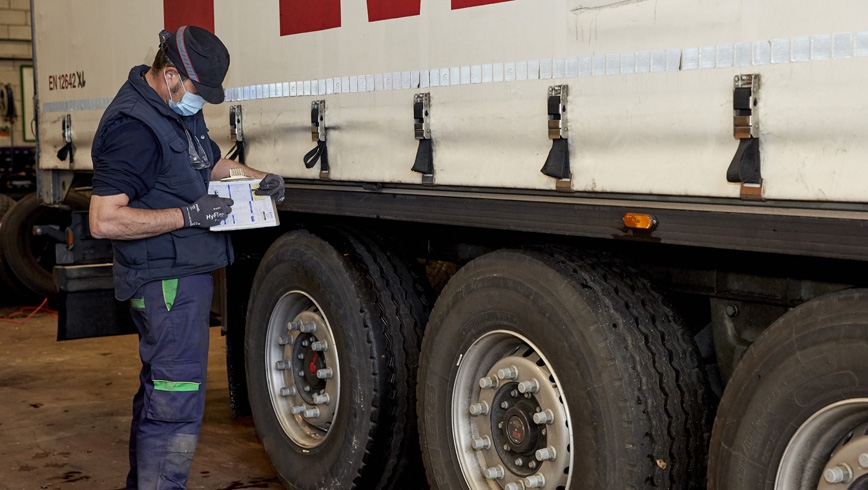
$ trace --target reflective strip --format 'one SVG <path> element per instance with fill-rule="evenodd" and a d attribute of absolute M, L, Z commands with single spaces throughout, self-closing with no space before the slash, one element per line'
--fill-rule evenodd
<path fill-rule="evenodd" d="M 47 113 L 54 112 L 65 112 L 89 110 L 103 110 L 107 108 L 113 99 L 111 98 L 101 98 L 97 99 L 85 99 L 65 101 L 47 102 L 43 104 L 43 112 Z"/>
<path fill-rule="evenodd" d="M 130 304 L 132 308 L 140 309 L 144 309 L 145 305 L 144 298 L 131 298 L 130 300 Z"/>
<path fill-rule="evenodd" d="M 176 43 L 183 63 L 190 79 L 196 82 L 201 82 L 190 61 L 184 39 L 184 35 L 187 27 L 183 25 L 176 34 Z"/>
<path fill-rule="evenodd" d="M 192 392 L 199 391 L 200 383 L 190 382 L 177 382 L 162 380 L 153 380 L 154 390 L 172 392 Z"/>
<path fill-rule="evenodd" d="M 373 91 L 458 86 L 472 84 L 504 82 L 519 82 L 546 79 L 560 80 L 581 77 L 625 75 L 702 70 L 719 68 L 729 70 L 733 68 L 829 60 L 843 60 L 868 56 L 868 30 L 854 32 L 845 32 L 712 45 L 691 46 L 682 48 L 647 50 L 591 55 L 580 57 L 513 61 L 459 66 L 431 67 L 416 71 L 391 72 L 313 80 L 291 81 L 226 88 L 225 95 L 226 102 L 289 97 L 316 96 Z"/>
<path fill-rule="evenodd" d="M 162 288 L 164 300 L 166 307 L 167 311 L 170 311 L 175 301 L 177 295 L 178 279 L 167 279 L 162 281 Z"/>

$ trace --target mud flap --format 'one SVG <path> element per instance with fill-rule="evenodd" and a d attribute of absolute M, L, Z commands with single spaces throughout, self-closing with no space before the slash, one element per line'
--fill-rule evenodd
<path fill-rule="evenodd" d="M 54 277 L 60 292 L 57 299 L 59 312 L 57 340 L 66 340 L 137 333 L 131 318 L 128 305 L 115 299 L 112 278 L 111 263 L 102 264 L 73 266 L 55 266 Z"/>

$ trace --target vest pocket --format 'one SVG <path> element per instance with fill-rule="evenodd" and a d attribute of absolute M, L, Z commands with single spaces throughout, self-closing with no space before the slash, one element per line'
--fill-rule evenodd
<path fill-rule="evenodd" d="M 115 243 L 113 248 L 114 258 L 120 265 L 127 267 L 140 268 L 146 261 L 148 257 L 148 248 L 144 240 L 132 240 L 130 241 L 123 241 L 119 243 Z"/>
<path fill-rule="evenodd" d="M 188 152 L 188 143 L 185 139 L 178 136 L 173 132 L 171 133 L 176 137 L 169 139 L 168 143 L 171 149 L 176 152 Z"/>
<path fill-rule="evenodd" d="M 173 134 L 173 138 L 167 142 L 171 153 L 164 156 L 161 172 L 166 178 L 157 182 L 156 187 L 172 192 L 180 190 L 185 194 L 192 191 L 204 193 L 205 189 L 202 175 L 199 170 L 195 170 L 191 167 L 188 143 L 186 139 Z"/>
<path fill-rule="evenodd" d="M 175 266 L 192 266 L 211 265 L 215 254 L 213 238 L 207 235 L 211 233 L 208 229 L 198 228 L 183 228 L 171 232 L 172 239 L 174 243 L 175 255 Z"/>

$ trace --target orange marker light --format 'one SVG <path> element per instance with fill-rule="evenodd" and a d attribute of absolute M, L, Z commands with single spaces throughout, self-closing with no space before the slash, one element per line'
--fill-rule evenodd
<path fill-rule="evenodd" d="M 623 224 L 629 228 L 648 230 L 653 229 L 658 223 L 656 218 L 650 214 L 632 213 L 626 213 L 623 217 Z"/>

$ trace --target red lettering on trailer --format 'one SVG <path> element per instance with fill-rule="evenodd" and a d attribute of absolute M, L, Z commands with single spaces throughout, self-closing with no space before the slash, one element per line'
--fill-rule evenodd
<path fill-rule="evenodd" d="M 452 8 L 453 10 L 465 8 L 485 5 L 505 2 L 510 0 L 452 0 Z"/>
<path fill-rule="evenodd" d="M 213 33 L 214 31 L 214 0 L 163 0 L 164 16 L 164 28 L 170 32 L 174 32 L 180 27 L 186 25 L 194 25 L 208 30 Z"/>
<path fill-rule="evenodd" d="M 320 31 L 340 27 L 341 23 L 341 17 L 340 0 L 279 0 L 280 36 Z M 420 15 L 421 0 L 367 0 L 368 20 L 370 22 Z M 452 10 L 506 2 L 512 0 L 451 0 Z M 163 0 L 168 3 L 173 0 Z"/>
<path fill-rule="evenodd" d="M 416 16 L 420 14 L 420 10 L 421 0 L 367 0 L 368 16 L 369 22 L 405 17 Z"/>
<path fill-rule="evenodd" d="M 279 0 L 280 36 L 319 31 L 339 27 L 341 23 L 341 17 L 340 0 Z"/>

